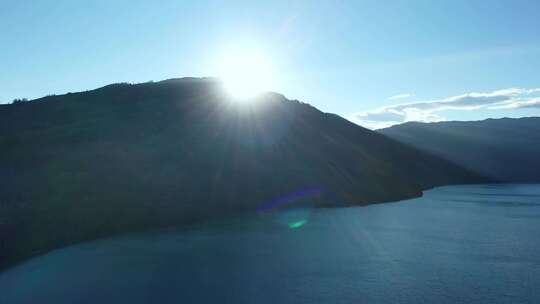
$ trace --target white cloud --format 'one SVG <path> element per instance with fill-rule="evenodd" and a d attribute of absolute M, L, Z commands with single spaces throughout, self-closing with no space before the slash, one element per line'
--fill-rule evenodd
<path fill-rule="evenodd" d="M 403 93 L 405 94 L 400 94 L 392 96 L 388 98 L 390 100 L 403 99 L 413 96 L 413 94 L 409 93 Z"/>
<path fill-rule="evenodd" d="M 540 98 L 536 97 L 538 98 L 524 99 L 519 99 L 506 103 L 489 107 L 489 109 L 509 109 L 530 108 L 540 108 Z"/>
<path fill-rule="evenodd" d="M 431 122 L 443 121 L 446 119 L 435 112 L 446 110 L 473 110 L 482 108 L 495 109 L 510 109 L 540 107 L 540 97 L 536 94 L 540 92 L 540 88 L 527 89 L 519 88 L 510 88 L 486 93 L 470 93 L 449 97 L 444 99 L 398 104 L 382 107 L 374 110 L 353 114 L 349 119 L 356 123 L 371 129 L 379 129 L 410 121 Z"/>

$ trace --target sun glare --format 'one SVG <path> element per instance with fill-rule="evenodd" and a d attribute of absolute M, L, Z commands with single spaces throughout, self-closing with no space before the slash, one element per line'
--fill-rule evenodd
<path fill-rule="evenodd" d="M 270 89 L 272 84 L 272 73 L 270 63 L 262 53 L 256 51 L 246 50 L 239 50 L 241 51 L 229 52 L 222 60 L 219 77 L 223 82 L 225 89 L 235 100 L 244 102 L 249 100 L 262 92 Z"/>

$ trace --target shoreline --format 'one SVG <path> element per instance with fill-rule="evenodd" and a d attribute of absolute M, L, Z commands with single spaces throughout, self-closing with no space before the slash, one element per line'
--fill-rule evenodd
<path fill-rule="evenodd" d="M 53 246 L 39 250 L 36 250 L 28 254 L 19 256 L 20 257 L 5 260 L 0 265 L 0 273 L 7 271 L 24 263 L 34 258 L 45 255 L 53 251 L 76 245 L 87 242 L 118 237 L 126 235 L 152 232 L 155 231 L 164 231 L 174 229 L 188 229 L 199 224 L 220 222 L 219 221 L 236 217 L 251 216 L 258 213 L 254 211 L 240 211 L 225 215 L 211 216 L 204 218 L 196 218 L 182 222 L 173 225 L 159 226 L 137 229 L 129 229 L 121 231 L 109 233 L 104 233 L 95 237 L 83 238 L 79 240 L 71 242 L 67 242 L 58 246 Z M 476 183 L 472 184 L 459 184 L 443 185 L 424 189 L 419 195 L 415 195 L 395 200 L 374 201 L 369 203 L 361 204 L 355 204 L 339 206 L 318 206 L 313 208 L 322 209 L 351 208 L 382 204 L 392 204 L 423 197 L 425 192 L 436 188 L 458 186 L 498 185 L 505 184 L 511 185 L 516 183 Z M 539 183 L 518 183 L 522 185 L 527 184 L 534 185 Z M 286 210 L 287 208 L 281 209 Z"/>

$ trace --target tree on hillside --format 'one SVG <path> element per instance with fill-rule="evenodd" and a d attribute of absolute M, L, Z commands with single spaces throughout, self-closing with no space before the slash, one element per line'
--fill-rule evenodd
<path fill-rule="evenodd" d="M 17 98 L 13 100 L 12 103 L 12 104 L 16 104 L 26 102 L 30 101 L 26 98 L 22 98 L 18 99 Z"/>

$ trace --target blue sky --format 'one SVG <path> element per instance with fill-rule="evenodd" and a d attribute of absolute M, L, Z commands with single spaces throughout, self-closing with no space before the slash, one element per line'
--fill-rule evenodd
<path fill-rule="evenodd" d="M 0 0 L 0 28 L 0 101 L 5 103 L 20 97 L 35 98 L 47 95 L 91 89 L 115 82 L 140 82 L 187 76 L 217 76 L 216 60 L 229 48 L 255 48 L 263 51 L 272 64 L 275 78 L 272 89 L 292 98 L 308 102 L 324 111 L 333 112 L 374 128 L 413 119 L 426 121 L 447 120 L 467 120 L 497 117 L 540 116 L 540 68 L 540 1 L 449 1 L 267 1 L 124 1 L 12 1 Z M 435 103 L 426 106 L 426 101 Z"/>

